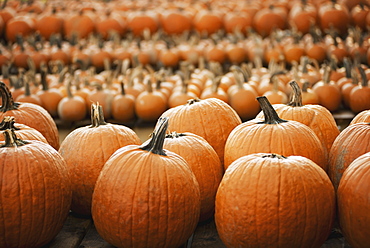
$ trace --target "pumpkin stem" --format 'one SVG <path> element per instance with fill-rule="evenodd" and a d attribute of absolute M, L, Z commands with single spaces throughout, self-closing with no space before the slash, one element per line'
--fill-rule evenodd
<path fill-rule="evenodd" d="M 103 109 L 101 105 L 98 104 L 100 103 L 95 103 L 97 104 L 92 104 L 91 109 L 91 123 L 92 123 L 90 127 L 98 127 L 101 125 L 107 125 L 107 124 L 104 119 Z"/>
<path fill-rule="evenodd" d="M 15 110 L 19 108 L 20 103 L 16 102 L 14 102 L 12 95 L 10 91 L 4 82 L 0 81 L 0 95 L 2 100 L 2 104 L 0 108 L 0 112 L 2 112 L 4 113 L 10 110 Z"/>
<path fill-rule="evenodd" d="M 261 96 L 256 98 L 257 99 L 264 114 L 265 119 L 263 122 L 259 122 L 259 124 L 279 124 L 287 121 L 280 118 L 275 110 L 269 101 L 266 96 Z"/>
<path fill-rule="evenodd" d="M 5 147 L 15 147 L 22 146 L 29 143 L 29 142 L 19 139 L 16 135 L 14 131 L 15 130 L 10 129 L 6 129 L 3 133 L 5 142 L 5 144 L 1 145 L 0 148 Z"/>
<path fill-rule="evenodd" d="M 166 135 L 166 133 L 168 126 L 168 117 L 160 117 L 156 125 L 156 127 L 152 134 L 152 137 L 149 143 L 143 146 L 140 146 L 139 148 L 146 151 L 151 152 L 155 154 L 166 156 L 166 154 L 164 150 L 163 149 L 164 140 Z"/>
<path fill-rule="evenodd" d="M 274 158 L 281 159 L 285 159 L 288 157 L 285 157 L 285 156 L 273 153 L 269 154 L 267 154 L 262 156 L 262 158 Z"/>
<path fill-rule="evenodd" d="M 14 126 L 15 123 L 14 116 L 5 116 L 0 124 L 0 130 L 12 129 L 13 130 L 19 130 L 21 129 Z"/>
<path fill-rule="evenodd" d="M 182 137 L 187 135 L 183 133 L 178 133 L 175 131 L 169 134 L 166 134 L 165 138 L 177 138 Z"/>
<path fill-rule="evenodd" d="M 287 105 L 290 106 L 295 107 L 299 107 L 303 106 L 302 101 L 302 93 L 300 88 L 297 82 L 293 80 L 294 81 L 289 82 L 289 85 L 293 88 L 292 97 L 290 101 Z"/>
<path fill-rule="evenodd" d="M 198 102 L 202 101 L 198 98 L 194 99 L 191 99 L 187 101 L 187 105 L 191 105 L 197 102 Z"/>

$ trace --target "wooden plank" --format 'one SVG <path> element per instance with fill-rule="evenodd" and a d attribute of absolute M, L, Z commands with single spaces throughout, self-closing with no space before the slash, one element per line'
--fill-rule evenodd
<path fill-rule="evenodd" d="M 62 229 L 59 233 L 48 245 L 44 246 L 44 248 L 74 248 L 78 247 L 85 236 L 88 230 L 92 224 L 92 220 L 88 218 L 84 218 L 80 217 L 70 214 L 67 218 Z"/>

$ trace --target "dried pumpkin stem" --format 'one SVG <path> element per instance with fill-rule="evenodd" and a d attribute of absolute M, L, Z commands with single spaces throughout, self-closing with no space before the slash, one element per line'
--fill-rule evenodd
<path fill-rule="evenodd" d="M 261 97 L 257 97 L 257 99 L 264 114 L 265 120 L 262 122 L 258 122 L 261 124 L 279 124 L 287 121 L 280 118 L 275 110 L 269 101 L 266 96 L 259 96 Z"/>
<path fill-rule="evenodd" d="M 21 129 L 14 126 L 15 122 L 15 121 L 13 116 L 5 116 L 0 124 L 0 130 L 12 129 L 13 130 L 19 130 Z"/>
<path fill-rule="evenodd" d="M 140 149 L 160 155 L 166 156 L 166 154 L 164 150 L 163 149 L 164 140 L 166 135 L 166 133 L 168 126 L 168 117 L 160 117 L 158 121 L 155 129 L 152 135 L 152 137 L 149 143 L 143 146 L 139 147 Z"/>
<path fill-rule="evenodd" d="M 107 125 L 107 124 L 104 119 L 104 115 L 102 106 L 98 103 L 96 104 L 92 104 L 91 109 L 91 123 L 92 123 L 90 127 L 98 127 L 101 125 Z"/>
<path fill-rule="evenodd" d="M 263 155 L 262 158 L 274 158 L 281 159 L 285 159 L 288 157 L 285 157 L 285 156 L 273 153 L 265 155 Z"/>
<path fill-rule="evenodd" d="M 1 82 L 0 83 L 0 95 L 2 100 L 2 104 L 0 108 L 0 112 L 2 112 L 4 113 L 10 110 L 15 110 L 19 108 L 20 103 L 14 102 L 12 95 L 5 83 Z"/>
<path fill-rule="evenodd" d="M 10 129 L 6 129 L 3 133 L 5 142 L 5 144 L 1 145 L 0 148 L 5 147 L 15 147 L 22 146 L 29 143 L 29 142 L 19 139 L 16 135 L 14 131 L 15 130 Z"/>
<path fill-rule="evenodd" d="M 165 138 L 177 138 L 182 137 L 187 135 L 183 133 L 178 133 L 175 131 L 169 134 L 166 134 Z"/>
<path fill-rule="evenodd" d="M 288 84 L 293 88 L 292 97 L 290 101 L 287 105 L 294 107 L 299 107 L 303 106 L 302 101 L 302 93 L 300 88 L 297 82 L 296 81 L 292 81 Z"/>

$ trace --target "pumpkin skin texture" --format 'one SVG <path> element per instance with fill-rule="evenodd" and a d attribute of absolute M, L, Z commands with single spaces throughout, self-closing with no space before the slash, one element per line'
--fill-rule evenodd
<path fill-rule="evenodd" d="M 357 123 L 365 122 L 370 123 L 370 110 L 365 110 L 361 112 L 357 114 L 356 114 L 350 123 L 350 125 Z"/>
<path fill-rule="evenodd" d="M 48 144 L 47 140 L 46 139 L 40 132 L 35 129 L 23 124 L 17 123 L 15 123 L 14 118 L 13 116 L 5 116 L 1 123 L 0 124 L 0 130 L 1 132 L 6 130 L 7 129 L 12 129 L 16 134 L 19 139 L 26 140 L 38 140 L 40 141 Z M 4 141 L 4 136 L 0 134 L 0 141 Z"/>
<path fill-rule="evenodd" d="M 298 85 L 295 81 L 291 81 L 290 84 L 293 88 L 292 97 L 288 104 L 274 104 L 272 105 L 280 118 L 287 120 L 292 120 L 300 122 L 306 125 L 312 129 L 318 137 L 322 143 L 327 153 L 329 153 L 332 144 L 340 132 L 338 128 L 335 120 L 333 116 L 329 110 L 322 106 L 317 104 L 311 104 L 303 105 L 301 91 Z M 263 112 L 260 112 L 256 118 L 263 118 Z"/>
<path fill-rule="evenodd" d="M 370 152 L 370 123 L 358 123 L 350 125 L 343 130 L 342 131 L 335 140 L 329 154 L 329 167 L 328 174 L 333 184 L 335 189 L 337 189 L 342 176 L 344 171 L 347 169 L 351 162 L 361 155 Z"/>
<path fill-rule="evenodd" d="M 3 119 L 4 116 L 14 116 L 15 120 L 19 123 L 24 124 L 37 130 L 43 135 L 51 146 L 57 150 L 59 149 L 59 135 L 58 130 L 56 124 L 50 114 L 43 108 L 35 104 L 29 103 L 15 103 L 9 90 L 3 82 L 0 82 L 0 96 L 1 94 L 3 104 L 0 108 L 0 119 Z"/>
<path fill-rule="evenodd" d="M 370 212 L 370 199 L 369 195 L 370 189 L 370 151 L 360 156 L 352 162 L 343 174 L 341 181 L 340 181 L 337 193 L 338 205 L 338 215 L 342 232 L 346 240 L 352 248 L 363 247 L 370 247 L 370 242 L 369 238 L 370 232 L 370 217 L 368 213 Z"/>
<path fill-rule="evenodd" d="M 241 123 L 241 119 L 238 115 L 228 104 L 221 100 L 216 98 L 209 98 L 204 100 L 196 99 L 190 100 L 187 104 L 168 109 L 162 115 L 162 117 L 170 117 L 169 128 L 168 126 L 169 131 L 184 132 L 190 132 L 198 135 L 204 138 L 214 148 L 218 155 L 222 164 L 224 160 L 224 148 L 227 137 L 233 129 Z"/>
<path fill-rule="evenodd" d="M 143 248 L 148 247 L 155 248 L 178 247 L 184 243 L 194 231 L 198 222 L 200 210 L 200 196 L 198 183 L 187 162 L 177 154 L 163 149 L 163 142 L 168 123 L 168 118 L 160 118 L 151 140 L 148 144 L 142 146 L 130 145 L 121 148 L 115 152 L 105 164 L 97 181 L 93 195 L 92 216 L 98 233 L 108 242 L 117 247 Z"/>
<path fill-rule="evenodd" d="M 188 132 L 184 133 L 178 133 L 174 132 L 170 134 L 167 134 L 164 143 L 164 149 L 174 152 L 184 158 L 188 163 L 197 179 L 200 189 L 201 202 L 200 217 L 199 222 L 203 222 L 213 217 L 216 192 L 223 175 L 223 168 L 217 154 L 209 143 L 202 137 Z"/>
<path fill-rule="evenodd" d="M 81 127 L 74 130 L 66 136 L 60 147 L 59 152 L 65 160 L 67 164 L 67 168 L 70 174 L 73 194 L 72 201 L 71 210 L 76 213 L 83 215 L 91 215 L 91 201 L 95 183 L 104 164 L 116 150 L 126 145 L 141 144 L 141 141 L 134 131 L 127 127 L 122 125 L 106 123 L 103 116 L 101 105 L 92 104 L 92 125 Z"/>
<path fill-rule="evenodd" d="M 215 223 L 221 239 L 227 247 L 321 247 L 327 238 L 331 230 L 335 213 L 335 196 L 333 187 L 325 171 L 312 161 L 304 157 L 298 156 L 284 157 L 280 155 L 267 153 L 257 153 L 244 156 L 234 161 L 226 171 L 217 192 L 216 201 Z"/>
<path fill-rule="evenodd" d="M 281 120 L 265 96 L 257 98 L 261 105 L 261 107 L 265 114 L 265 120 L 257 118 L 243 123 L 236 127 L 230 134 L 225 145 L 225 170 L 234 161 L 239 158 L 246 155 L 259 152 L 276 153 L 285 156 L 297 155 L 306 157 L 312 160 L 326 171 L 327 169 L 327 155 L 319 139 L 312 129 L 297 121 L 287 120 Z"/>
<path fill-rule="evenodd" d="M 71 191 L 69 178 L 65 162 L 58 152 L 49 145 L 43 142 L 35 140 L 22 141 L 15 137 L 14 132 L 9 129 L 5 131 L 5 142 L 0 142 L 0 207 L 0 247 L 28 247 L 26 248 L 40 247 L 48 243 L 59 233 L 68 215 L 71 201 Z"/>

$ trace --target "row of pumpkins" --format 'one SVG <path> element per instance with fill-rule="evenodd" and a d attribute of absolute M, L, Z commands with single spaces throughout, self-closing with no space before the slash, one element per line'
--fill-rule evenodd
<path fill-rule="evenodd" d="M 0 82 L 0 92 L 3 104 L 0 109 L 1 124 L 4 140 L 0 142 L 0 233 L 0 247 L 39 247 L 51 241 L 60 230 L 70 210 L 83 215 L 91 215 L 98 232 L 108 242 L 117 247 L 179 247 L 192 235 L 198 223 L 214 217 L 219 235 L 226 247 L 320 247 L 328 237 L 334 222 L 338 221 L 344 236 L 352 247 L 369 247 L 369 221 L 370 110 L 365 110 L 356 115 L 349 126 L 340 132 L 330 111 L 321 105 L 313 104 L 302 105 L 301 90 L 296 82 L 292 81 L 293 96 L 290 104 L 271 104 L 265 96 L 256 97 L 262 111 L 253 119 L 243 122 L 233 108 L 220 99 L 214 98 L 189 100 L 187 104 L 168 109 L 158 119 L 151 137 L 145 141 L 141 141 L 133 130 L 123 125 L 105 122 L 103 107 L 97 103 L 91 105 L 91 125 L 76 128 L 59 144 L 58 130 L 52 116 L 43 108 L 35 104 L 15 102 L 6 84 Z"/>
<path fill-rule="evenodd" d="M 99 102 L 104 112 L 104 118 L 116 123 L 127 124 L 137 121 L 150 122 L 155 122 L 163 112 L 170 108 L 185 104 L 192 99 L 218 98 L 232 107 L 243 121 L 254 119 L 261 109 L 256 97 L 265 95 L 272 104 L 286 104 L 292 96 L 292 86 L 288 83 L 294 79 L 302 90 L 302 104 L 318 104 L 325 107 L 332 113 L 346 108 L 356 114 L 364 110 L 370 109 L 370 89 L 368 82 L 370 75 L 370 70 L 367 66 L 349 58 L 344 58 L 344 66 L 338 67 L 335 62 L 319 66 L 315 61 L 303 56 L 299 64 L 295 63 L 293 67 L 289 69 L 282 64 L 273 61 L 267 66 L 255 66 L 251 63 L 243 63 L 239 65 L 232 65 L 225 70 L 219 62 L 208 63 L 206 67 L 201 59 L 199 67 L 195 67 L 189 63 L 183 61 L 180 68 L 175 72 L 166 67 L 155 70 L 150 66 L 140 64 L 134 67 L 130 67 L 130 61 L 126 59 L 113 66 L 106 60 L 106 69 L 98 73 L 92 68 L 85 70 L 78 68 L 77 62 L 74 66 L 66 67 L 61 64 L 51 74 L 46 65 L 42 66 L 40 72 L 32 70 L 22 70 L 17 74 L 9 74 L 9 68 L 3 64 L 3 71 L 2 80 L 9 88 L 15 101 L 22 102 L 30 102 L 41 106 L 47 110 L 52 117 L 67 123 L 83 121 L 89 118 L 92 102 Z"/>
<path fill-rule="evenodd" d="M 146 28 L 152 33 L 162 30 L 167 34 L 176 35 L 195 30 L 201 34 L 211 35 L 221 30 L 231 33 L 237 29 L 245 33 L 250 27 L 263 36 L 269 36 L 274 29 L 294 28 L 305 34 L 309 32 L 310 26 L 316 25 L 325 32 L 331 28 L 336 28 L 341 35 L 346 34 L 348 26 L 355 25 L 366 31 L 370 23 L 369 2 L 362 0 L 314 0 L 304 1 L 300 0 L 290 1 L 285 0 L 275 1 L 268 0 L 264 1 L 246 1 L 242 3 L 218 1 L 204 1 L 200 2 L 188 1 L 137 1 L 122 1 L 83 1 L 71 2 L 49 1 L 45 4 L 41 1 L 33 1 L 27 4 L 21 4 L 17 1 L 8 1 L 0 12 L 0 31 L 4 31 L 6 40 L 14 42 L 18 33 L 26 36 L 36 31 L 40 33 L 45 39 L 49 39 L 52 34 L 58 34 L 69 40 L 75 34 L 81 39 L 87 38 L 90 34 L 97 33 L 107 40 L 109 33 L 113 31 L 124 37 L 128 31 L 139 37 Z"/>

